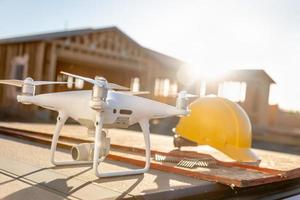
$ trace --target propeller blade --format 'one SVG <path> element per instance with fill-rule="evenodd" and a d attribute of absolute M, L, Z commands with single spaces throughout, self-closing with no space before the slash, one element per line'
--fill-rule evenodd
<path fill-rule="evenodd" d="M 32 83 L 35 83 L 33 84 L 37 86 L 41 85 L 45 85 L 60 84 L 66 84 L 69 82 L 62 82 L 48 81 L 35 81 Z"/>
<path fill-rule="evenodd" d="M 0 80 L 0 84 L 4 84 L 11 85 L 19 87 L 22 87 L 24 85 L 24 81 L 22 80 Z M 36 86 L 42 85 L 57 84 L 67 84 L 67 82 L 63 82 L 47 81 L 33 81 L 32 84 Z"/>
<path fill-rule="evenodd" d="M 97 85 L 97 81 L 96 81 L 93 79 L 87 77 L 83 77 L 78 75 L 76 75 L 66 72 L 61 71 L 62 74 L 76 78 L 83 80 L 92 84 L 96 84 Z M 129 88 L 113 83 L 108 83 L 108 89 L 123 90 L 129 90 Z M 97 86 L 101 87 L 101 85 L 99 85 Z"/>
<path fill-rule="evenodd" d="M 86 77 L 81 76 L 72 74 L 67 72 L 61 71 L 60 73 L 65 75 L 70 76 L 74 78 L 77 78 L 90 83 L 92 84 L 96 84 L 95 83 L 94 79 L 93 79 Z"/>
<path fill-rule="evenodd" d="M 190 94 L 186 92 L 188 91 L 180 91 L 177 95 L 177 97 L 182 98 L 189 98 L 198 97 L 198 95 Z"/>
<path fill-rule="evenodd" d="M 129 88 L 123 86 L 113 83 L 108 83 L 108 89 L 123 90 L 129 90 Z"/>
<path fill-rule="evenodd" d="M 13 86 L 22 87 L 24 82 L 23 80 L 15 80 L 11 79 L 13 80 L 0 80 L 0 84 L 12 85 Z"/>
<path fill-rule="evenodd" d="M 150 92 L 148 91 L 139 91 L 135 92 L 131 91 L 120 91 L 119 93 L 130 95 L 137 95 L 150 94 Z"/>
<path fill-rule="evenodd" d="M 191 94 L 186 94 L 185 97 L 189 98 L 198 97 L 197 95 Z"/>

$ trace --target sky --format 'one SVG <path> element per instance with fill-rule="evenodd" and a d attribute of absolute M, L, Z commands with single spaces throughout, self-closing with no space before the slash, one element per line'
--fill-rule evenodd
<path fill-rule="evenodd" d="M 92 27 L 96 28 L 110 26 L 117 26 L 141 45 L 185 61 L 204 74 L 213 71 L 224 71 L 224 69 L 263 69 L 278 83 L 271 87 L 270 104 L 278 103 L 281 108 L 289 110 L 300 110 L 300 1 L 294 0 L 200 0 L 153 0 L 149 1 L 137 0 L 111 0 L 107 1 L 85 0 L 21 0 L 0 0 L 0 38 L 31 34 L 35 33 Z"/>

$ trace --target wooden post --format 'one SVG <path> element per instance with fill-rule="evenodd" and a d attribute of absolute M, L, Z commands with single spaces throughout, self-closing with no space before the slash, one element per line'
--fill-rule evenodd
<path fill-rule="evenodd" d="M 12 61 L 13 53 L 11 47 L 12 46 L 7 46 L 6 49 L 5 65 L 3 66 L 5 67 L 4 72 L 4 77 L 2 78 L 6 79 L 9 79 L 10 77 L 11 61 Z M 4 87 L 3 90 L 2 101 L 3 105 L 8 105 L 6 104 L 10 101 L 7 100 L 9 96 L 9 89 L 11 88 Z"/>
<path fill-rule="evenodd" d="M 0 79 L 5 79 L 5 64 L 6 46 L 4 45 L 0 45 Z M 4 88 L 2 87 L 0 87 L 0 105 L 2 105 L 4 96 Z"/>
<path fill-rule="evenodd" d="M 56 47 L 55 43 L 51 42 L 53 43 L 49 43 L 50 46 L 47 52 L 47 58 L 46 70 L 44 70 L 48 73 L 44 74 L 45 75 L 45 79 L 51 81 L 55 81 L 56 77 L 56 68 L 57 60 Z M 53 92 L 54 90 L 54 85 L 48 85 L 47 90 L 47 92 Z"/>
<path fill-rule="evenodd" d="M 44 42 L 40 42 L 42 43 L 37 44 L 35 56 L 35 70 L 34 79 L 37 80 L 42 80 L 43 78 L 43 68 L 44 60 L 45 48 L 45 44 Z M 39 93 L 40 91 L 40 87 L 36 87 L 36 92 Z"/>

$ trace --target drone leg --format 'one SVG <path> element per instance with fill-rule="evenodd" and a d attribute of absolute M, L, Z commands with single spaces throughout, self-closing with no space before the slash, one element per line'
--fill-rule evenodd
<path fill-rule="evenodd" d="M 98 144 L 100 144 L 100 138 L 101 130 L 99 126 L 97 130 L 97 122 L 96 125 L 96 135 L 95 146 L 94 163 L 93 167 L 95 172 L 96 177 L 111 177 L 118 176 L 131 175 L 140 174 L 144 173 L 148 171 L 150 167 L 150 159 L 151 155 L 150 146 L 150 138 L 149 121 L 147 120 L 141 120 L 139 123 L 141 128 L 143 132 L 145 142 L 146 162 L 145 167 L 141 169 L 137 169 L 131 170 L 112 172 L 100 173 L 98 170 L 98 164 L 97 159 L 98 157 L 95 155 L 99 155 L 100 147 Z M 102 159 L 98 160 L 100 162 L 101 162 L 106 158 L 100 158 Z"/>
<path fill-rule="evenodd" d="M 105 158 L 106 157 L 101 157 L 99 161 L 100 148 L 101 142 L 101 138 L 103 123 L 103 119 L 100 115 L 102 114 L 100 113 L 96 115 L 96 120 L 95 127 L 96 125 L 95 134 L 94 152 L 93 159 L 93 169 L 95 172 L 96 176 L 100 176 L 98 169 L 98 163 L 104 160 Z"/>
<path fill-rule="evenodd" d="M 83 164 L 92 163 L 92 161 L 74 161 L 70 160 L 66 161 L 56 161 L 55 158 L 55 154 L 59 137 L 59 135 L 63 126 L 67 120 L 68 118 L 68 116 L 64 113 L 60 112 L 57 118 L 57 122 L 54 134 L 53 135 L 51 146 L 51 163 L 54 165 L 66 165 L 79 164 Z"/>

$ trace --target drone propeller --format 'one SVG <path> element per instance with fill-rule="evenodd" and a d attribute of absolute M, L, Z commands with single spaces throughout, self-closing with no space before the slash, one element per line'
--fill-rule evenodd
<path fill-rule="evenodd" d="M 193 98 L 198 97 L 198 95 L 190 94 L 186 92 L 188 91 L 180 91 L 177 95 L 178 98 Z"/>
<path fill-rule="evenodd" d="M 108 87 L 109 89 L 122 90 L 129 90 L 129 88 L 123 86 L 113 83 L 108 83 Z"/>
<path fill-rule="evenodd" d="M 97 77 L 94 79 L 92 79 L 90 78 L 77 75 L 66 72 L 61 71 L 62 74 L 75 78 L 77 78 L 92 84 L 99 86 L 99 87 L 103 87 L 104 85 L 102 81 L 97 81 L 97 79 L 101 79 L 101 77 Z M 105 79 L 105 81 L 107 84 L 107 89 L 124 90 L 129 90 L 129 88 L 113 83 L 108 83 Z"/>
<path fill-rule="evenodd" d="M 180 91 L 177 95 L 176 106 L 178 109 L 188 111 L 189 98 L 194 98 L 199 96 L 196 95 L 187 93 L 187 91 Z"/>
<path fill-rule="evenodd" d="M 28 77 L 23 80 L 17 80 L 13 79 L 9 80 L 0 80 L 0 84 L 10 85 L 23 88 L 22 89 L 22 95 L 29 96 L 34 96 L 35 94 L 35 86 L 45 85 L 60 84 L 67 84 L 67 82 L 63 82 L 47 81 L 34 81 L 32 78 Z"/>
<path fill-rule="evenodd" d="M 23 81 L 21 80 L 15 80 L 11 79 L 13 80 L 0 80 L 0 84 L 3 84 L 10 85 L 18 87 L 22 87 L 23 83 Z"/>
<path fill-rule="evenodd" d="M 69 84 L 66 82 L 62 82 L 48 81 L 34 81 L 34 85 L 36 86 L 45 85 L 60 84 Z"/>
<path fill-rule="evenodd" d="M 118 93 L 120 93 L 130 95 L 139 95 L 150 94 L 150 92 L 148 91 L 135 91 L 137 92 L 129 91 L 118 91 Z"/>
<path fill-rule="evenodd" d="M 17 80 L 13 79 L 9 80 L 0 80 L 0 84 L 12 85 L 13 86 L 19 87 L 23 87 L 23 85 L 28 84 L 35 86 L 43 85 L 60 84 L 67 84 L 67 82 L 63 82 L 47 81 L 35 81 L 31 78 L 29 77 L 24 80 Z"/>

